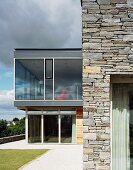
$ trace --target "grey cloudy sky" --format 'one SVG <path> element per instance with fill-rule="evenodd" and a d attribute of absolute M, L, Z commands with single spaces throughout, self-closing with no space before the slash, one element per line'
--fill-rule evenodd
<path fill-rule="evenodd" d="M 13 78 L 13 54 L 14 48 L 64 48 L 81 47 L 81 9 L 80 0 L 0 0 L 0 118 L 8 119 L 8 120 L 18 115 L 18 117 L 21 115 L 20 111 L 13 107 L 13 103 L 14 99 Z"/>
<path fill-rule="evenodd" d="M 80 0 L 1 0 L 0 3 L 0 63 L 4 64 L 8 66 L 13 66 L 13 48 L 51 48 L 74 47 L 81 47 L 81 11 Z"/>

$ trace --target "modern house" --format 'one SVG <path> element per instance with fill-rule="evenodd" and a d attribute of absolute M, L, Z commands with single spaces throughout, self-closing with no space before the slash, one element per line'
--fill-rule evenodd
<path fill-rule="evenodd" d="M 82 14 L 83 32 L 82 36 L 83 44 L 83 107 L 84 113 L 83 112 L 84 121 L 83 119 L 84 141 L 84 170 L 133 170 L 133 0 L 82 0 Z"/>
<path fill-rule="evenodd" d="M 83 117 L 82 98 L 82 53 L 81 49 L 15 49 L 14 55 L 15 73 L 15 99 L 14 104 L 18 109 L 25 110 L 26 118 L 26 139 L 28 143 L 74 143 L 82 143 L 83 139 L 83 130 L 82 121 Z"/>

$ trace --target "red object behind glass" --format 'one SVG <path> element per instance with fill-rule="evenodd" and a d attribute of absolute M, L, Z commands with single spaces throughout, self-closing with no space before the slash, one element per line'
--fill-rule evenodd
<path fill-rule="evenodd" d="M 61 92 L 62 93 L 58 96 L 54 98 L 57 100 L 63 100 L 67 99 L 69 95 L 67 90 L 66 89 L 62 89 Z"/>

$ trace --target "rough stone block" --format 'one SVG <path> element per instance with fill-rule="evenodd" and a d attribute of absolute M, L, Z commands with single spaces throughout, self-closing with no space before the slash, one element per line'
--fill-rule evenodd
<path fill-rule="evenodd" d="M 97 165 L 96 168 L 98 170 L 110 170 L 110 167 L 106 165 Z"/>
<path fill-rule="evenodd" d="M 133 55 L 129 55 L 128 58 L 130 61 L 133 61 Z"/>
<path fill-rule="evenodd" d="M 84 139 L 91 140 L 96 140 L 96 133 L 84 133 Z"/>
<path fill-rule="evenodd" d="M 88 162 L 88 155 L 84 154 L 83 156 L 83 160 L 84 162 Z"/>
<path fill-rule="evenodd" d="M 127 0 L 128 5 L 131 7 L 133 7 L 133 1 L 131 0 Z"/>
<path fill-rule="evenodd" d="M 95 124 L 94 119 L 87 118 L 89 119 L 84 119 L 83 121 L 83 125 L 88 126 L 95 126 Z"/>
<path fill-rule="evenodd" d="M 108 133 L 110 133 L 110 128 L 108 127 L 106 127 L 106 133 L 110 134 Z"/>
<path fill-rule="evenodd" d="M 101 117 L 102 124 L 103 123 L 109 123 L 110 121 L 109 117 Z"/>
<path fill-rule="evenodd" d="M 110 0 L 97 0 L 98 4 L 101 5 L 110 5 Z"/>
<path fill-rule="evenodd" d="M 84 30 L 83 28 L 83 33 L 90 33 L 99 32 L 99 29 L 97 28 L 85 28 Z"/>
<path fill-rule="evenodd" d="M 102 79 L 103 77 L 103 75 L 101 74 L 89 74 L 89 78 L 91 78 Z"/>
<path fill-rule="evenodd" d="M 95 14 L 87 14 L 83 15 L 83 16 L 82 20 L 85 21 L 94 23 L 98 21 L 102 16 L 101 14 L 97 14 L 93 13 Z"/>
<path fill-rule="evenodd" d="M 86 162 L 83 164 L 83 168 L 84 170 L 95 169 L 95 166 L 93 161 L 88 161 L 90 162 Z"/>
<path fill-rule="evenodd" d="M 125 35 L 124 34 L 123 41 L 133 41 L 133 35 Z"/>
<path fill-rule="evenodd" d="M 83 73 L 100 73 L 101 69 L 102 68 L 98 67 L 87 66 L 83 69 Z"/>
<path fill-rule="evenodd" d="M 85 57 L 86 58 L 94 60 L 102 60 L 102 53 L 83 53 L 83 59 Z"/>
<path fill-rule="evenodd" d="M 88 43 L 83 43 L 83 49 L 88 49 L 86 50 L 91 49 L 101 49 L 101 43 L 90 43 L 86 42 Z"/>
<path fill-rule="evenodd" d="M 121 4 L 126 4 L 127 2 L 127 0 L 116 0 L 116 3 Z"/>
<path fill-rule="evenodd" d="M 97 140 L 102 140 L 100 141 L 109 140 L 110 139 L 110 135 L 108 134 L 98 134 L 97 136 Z"/>
<path fill-rule="evenodd" d="M 84 154 L 88 154 L 88 155 L 93 153 L 93 148 L 87 147 L 89 148 L 85 148 L 83 151 Z"/>
<path fill-rule="evenodd" d="M 83 132 L 88 132 L 88 126 L 83 126 Z"/>
<path fill-rule="evenodd" d="M 110 158 L 110 153 L 108 152 L 100 152 L 100 159 L 101 159 L 105 160 Z"/>
<path fill-rule="evenodd" d="M 88 148 L 88 144 L 89 146 L 88 141 L 89 140 L 85 140 L 84 138 L 83 143 L 84 148 Z"/>

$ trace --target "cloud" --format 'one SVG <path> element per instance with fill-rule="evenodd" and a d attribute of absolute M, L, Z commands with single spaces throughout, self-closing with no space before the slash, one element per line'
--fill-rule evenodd
<path fill-rule="evenodd" d="M 0 103 L 6 102 L 9 101 L 13 101 L 14 97 L 13 98 L 14 94 L 14 91 L 12 90 L 8 91 L 6 90 L 2 90 L 4 91 L 0 91 Z"/>
<path fill-rule="evenodd" d="M 13 66 L 13 48 L 48 48 L 77 47 L 81 47 L 81 13 L 80 0 L 51 0 L 47 1 L 41 0 L 11 0 L 13 1 L 7 0 L 3 0 L 5 1 L 0 1 L 0 55 L 0 63 L 5 64 L 8 66 Z"/>
<path fill-rule="evenodd" d="M 0 110 L 3 111 L 13 111 L 14 109 L 13 101 L 14 99 L 13 94 L 14 96 L 13 92 L 14 94 L 13 90 L 7 91 L 9 90 L 2 90 L 4 91 L 0 91 Z"/>
<path fill-rule="evenodd" d="M 6 71 L 3 73 L 2 71 L 2 74 L 0 76 L 0 80 L 4 79 L 2 78 L 7 78 L 5 79 L 9 78 L 13 78 L 13 71 Z"/>
<path fill-rule="evenodd" d="M 8 90 L 10 91 L 6 90 L 2 90 L 4 91 L 0 91 L 0 119 L 9 120 L 11 120 L 15 117 L 21 118 L 25 116 L 25 112 L 23 111 L 21 111 L 14 107 L 14 102 L 13 104 L 14 98 L 14 90 Z"/>
<path fill-rule="evenodd" d="M 19 116 L 19 113 L 24 113 L 22 111 L 16 110 L 18 109 L 14 107 L 14 102 L 13 104 L 14 98 L 14 90 L 8 90 L 10 91 L 6 90 L 2 90 L 4 91 L 0 91 L 0 113 L 4 113 L 2 114 L 9 113 L 16 114 L 16 112 Z"/>

